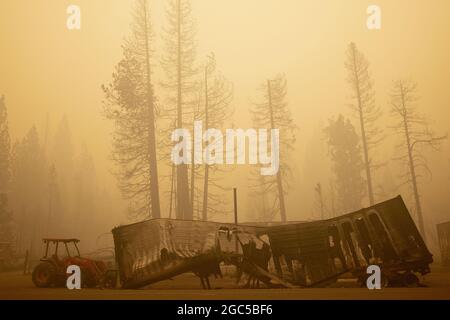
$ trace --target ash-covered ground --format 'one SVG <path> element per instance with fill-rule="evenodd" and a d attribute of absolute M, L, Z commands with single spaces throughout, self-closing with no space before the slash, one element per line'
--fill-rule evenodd
<path fill-rule="evenodd" d="M 183 274 L 173 279 L 157 283 L 147 288 L 138 290 L 104 289 L 92 289 L 70 290 L 63 288 L 57 288 L 41 289 L 34 286 L 31 280 L 31 275 L 24 275 L 20 272 L 14 272 L 0 273 L 0 299 L 34 299 L 38 300 L 59 299 L 111 299 L 164 300 L 168 299 L 181 300 L 241 299 L 246 300 L 250 299 L 263 300 L 321 300 L 336 299 L 340 300 L 359 299 L 413 299 L 450 300 L 450 268 L 444 268 L 437 265 L 432 266 L 432 272 L 421 279 L 423 287 L 411 288 L 387 288 L 372 291 L 365 288 L 358 287 L 356 283 L 349 279 L 340 281 L 332 287 L 322 288 L 294 289 L 245 289 L 239 288 L 243 282 L 236 286 L 235 279 L 228 275 L 221 279 L 211 278 L 212 290 L 201 289 L 200 281 L 194 274 Z"/>

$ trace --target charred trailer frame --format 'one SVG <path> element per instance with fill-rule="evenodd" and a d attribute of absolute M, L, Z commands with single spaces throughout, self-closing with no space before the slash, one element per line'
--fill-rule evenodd
<path fill-rule="evenodd" d="M 329 249 L 327 241 L 327 226 L 323 221 L 317 222 L 310 222 L 290 224 L 268 227 L 265 231 L 269 238 L 272 251 L 272 260 L 271 271 L 275 273 L 280 277 L 285 280 L 296 285 L 304 286 L 308 286 L 312 283 L 321 282 L 336 274 L 331 266 L 329 259 Z"/>
<path fill-rule="evenodd" d="M 188 272 L 193 272 L 200 277 L 205 288 L 204 279 L 209 289 L 208 275 L 220 275 L 220 263 L 224 261 L 238 266 L 245 272 L 268 285 L 273 284 L 272 280 L 286 287 L 299 286 L 322 286 L 334 281 L 343 274 L 350 272 L 364 284 L 367 277 L 366 270 L 368 265 L 380 265 L 383 277 L 392 284 L 396 282 L 401 285 L 417 285 L 419 280 L 414 273 L 426 274 L 430 272 L 429 264 L 433 261 L 432 256 L 425 244 L 401 197 L 400 196 L 383 203 L 329 220 L 261 227 L 210 222 L 162 219 L 150 220 L 116 228 L 112 231 L 115 245 L 115 255 L 123 288 L 138 288 Z"/>
<path fill-rule="evenodd" d="M 279 275 L 297 284 L 309 286 L 324 285 L 337 279 L 340 275 L 349 271 L 365 284 L 367 266 L 375 264 L 381 267 L 384 278 L 392 284 L 408 286 L 418 284 L 418 279 L 413 273 L 426 274 L 430 272 L 429 264 L 433 262 L 432 255 L 423 240 L 400 195 L 393 199 L 359 211 L 334 218 L 329 220 L 272 227 L 267 229 L 273 253 L 274 268 Z"/>
<path fill-rule="evenodd" d="M 443 266 L 450 267 L 450 222 L 446 222 L 437 225 L 437 231 L 441 256 L 441 262 Z"/>
<path fill-rule="evenodd" d="M 125 226 L 118 227 L 112 230 L 115 246 L 115 255 L 120 277 L 122 288 L 127 289 L 144 287 L 153 283 L 168 279 L 187 272 L 193 272 L 199 277 L 204 288 L 210 288 L 208 277 L 211 275 L 221 276 L 220 263 L 224 261 L 234 264 L 240 265 L 245 255 L 254 253 L 257 247 L 264 248 L 264 243 L 256 237 L 257 232 L 255 227 L 213 222 L 164 219 L 153 219 Z"/>

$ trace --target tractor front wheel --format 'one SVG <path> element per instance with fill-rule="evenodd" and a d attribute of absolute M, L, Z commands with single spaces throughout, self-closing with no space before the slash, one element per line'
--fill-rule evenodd
<path fill-rule="evenodd" d="M 32 280 L 35 285 L 40 288 L 46 288 L 50 287 L 55 284 L 56 278 L 56 267 L 51 264 L 47 262 L 43 262 L 38 265 L 37 265 L 33 271 L 32 276 Z"/>

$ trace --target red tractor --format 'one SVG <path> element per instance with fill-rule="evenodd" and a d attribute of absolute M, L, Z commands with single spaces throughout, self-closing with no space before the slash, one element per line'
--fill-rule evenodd
<path fill-rule="evenodd" d="M 111 288 L 115 287 L 117 275 L 116 270 L 108 270 L 106 264 L 102 261 L 98 261 L 80 257 L 80 253 L 77 244 L 80 240 L 76 239 L 49 239 L 43 239 L 45 246 L 45 253 L 44 257 L 40 259 L 41 263 L 36 266 L 33 271 L 32 276 L 33 283 L 39 288 L 58 287 L 65 287 L 68 274 L 66 273 L 67 269 L 70 265 L 76 265 L 80 267 L 81 273 L 81 281 L 83 287 L 106 287 Z M 62 251 L 62 256 L 58 255 L 58 250 Z"/>

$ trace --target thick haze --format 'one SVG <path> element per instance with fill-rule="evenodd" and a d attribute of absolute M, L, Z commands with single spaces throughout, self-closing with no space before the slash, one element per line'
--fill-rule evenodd
<path fill-rule="evenodd" d="M 251 126 L 248 109 L 259 85 L 276 74 L 285 73 L 288 83 L 288 101 L 298 128 L 294 165 L 295 181 L 287 199 L 287 212 L 289 220 L 305 220 L 319 217 L 314 212 L 314 186 L 319 182 L 328 187 L 330 167 L 322 131 L 329 119 L 341 113 L 349 117 L 350 90 L 344 65 L 346 48 L 354 41 L 370 62 L 376 93 L 376 103 L 383 109 L 386 140 L 376 152 L 376 158 L 388 162 L 388 166 L 378 171 L 374 179 L 374 185 L 383 185 L 386 179 L 396 184 L 397 165 L 392 162 L 393 146 L 398 139 L 386 129 L 393 123 L 389 118 L 389 92 L 393 79 L 410 78 L 419 83 L 420 110 L 427 115 L 437 133 L 444 134 L 450 131 L 450 0 L 378 0 L 374 1 L 350 0 L 307 1 L 293 0 L 194 0 L 193 13 L 197 23 L 198 62 L 202 63 L 209 52 L 214 52 L 220 69 L 227 78 L 235 84 L 235 125 L 244 128 Z M 112 127 L 102 114 L 102 84 L 109 83 L 114 66 L 120 60 L 122 40 L 129 32 L 131 1 L 125 0 L 37 0 L 0 1 L 0 93 L 6 96 L 12 140 L 21 139 L 34 123 L 41 134 L 49 114 L 51 135 L 55 132 L 57 125 L 65 113 L 69 121 L 75 146 L 78 151 L 84 142 L 94 157 L 100 184 L 109 189 L 120 206 L 125 207 L 115 186 L 115 180 L 109 172 L 114 166 L 109 159 L 111 144 L 110 132 Z M 421 184 L 425 218 L 431 229 L 437 223 L 450 219 L 450 201 L 448 194 L 450 183 L 449 142 L 445 141 L 441 153 L 432 153 L 428 157 L 433 180 L 426 180 Z M 161 31 L 165 21 L 163 0 L 153 0 L 155 47 L 158 56 L 162 55 Z M 69 31 L 66 27 L 66 8 L 70 3 L 81 6 L 82 26 L 80 31 Z M 382 12 L 382 30 L 371 31 L 366 28 L 366 8 L 372 4 L 380 5 Z M 410 206 L 412 202 L 408 188 L 395 190 L 391 187 L 389 197 L 401 193 Z M 114 224 L 127 222 L 125 210 L 116 210 Z M 236 173 L 236 185 L 241 191 L 246 189 L 246 178 Z M 246 191 L 240 193 L 240 212 L 246 212 Z M 155 80 L 159 82 L 160 68 L 156 63 Z M 157 86 L 156 93 L 163 99 L 163 93 Z M 231 221 L 231 216 L 222 219 Z"/>

